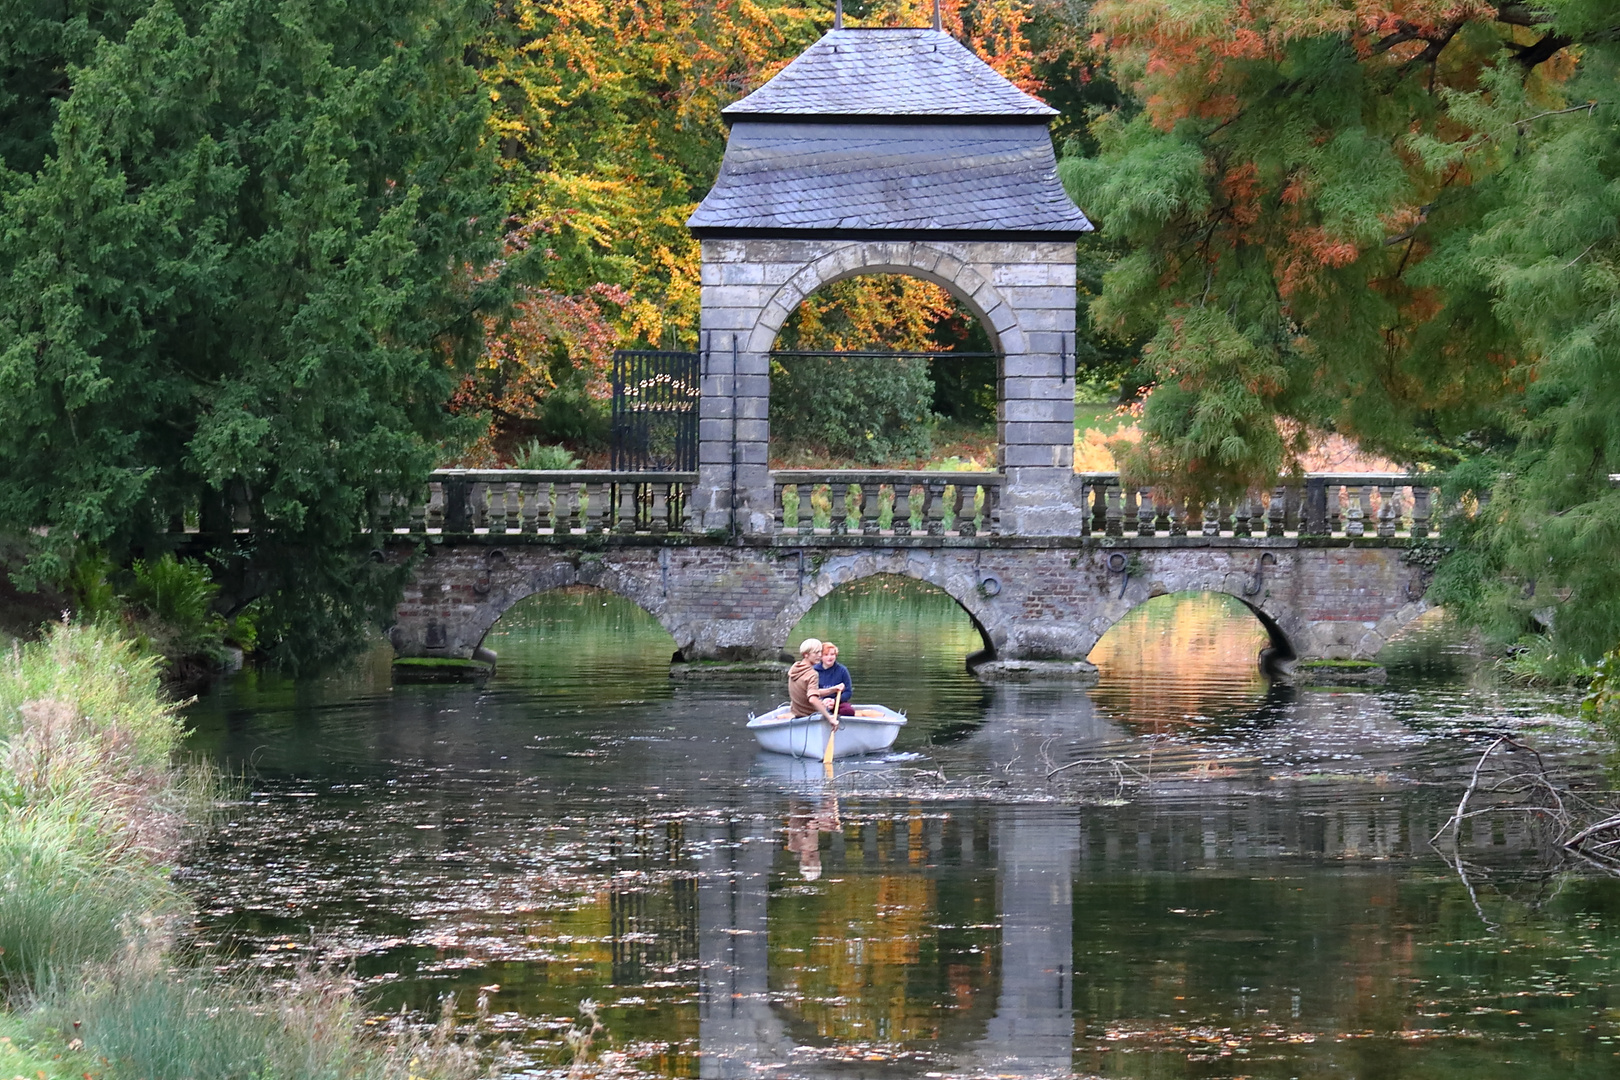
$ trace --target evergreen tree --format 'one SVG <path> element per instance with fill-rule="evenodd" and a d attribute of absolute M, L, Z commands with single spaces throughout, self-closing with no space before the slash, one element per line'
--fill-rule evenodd
<path fill-rule="evenodd" d="M 0 177 L 0 522 L 33 538 L 30 576 L 60 579 L 85 548 L 103 548 L 120 562 L 155 551 L 176 523 L 189 519 L 224 585 L 223 608 L 259 600 L 262 635 L 291 663 L 307 662 L 348 644 L 387 615 L 403 571 L 370 558 L 399 494 L 419 491 L 443 441 L 460 434 L 445 409 L 456 371 L 481 339 L 481 315 L 499 300 L 500 279 L 468 272 L 493 260 L 502 223 L 492 155 L 484 150 L 489 101 L 463 55 L 478 30 L 474 7 L 421 0 L 128 0 L 99 8 L 75 0 L 47 9 L 26 0 L 0 2 L 4 138 Z"/>

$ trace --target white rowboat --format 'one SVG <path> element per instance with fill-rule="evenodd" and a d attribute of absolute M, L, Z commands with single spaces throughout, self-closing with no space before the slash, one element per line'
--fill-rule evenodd
<path fill-rule="evenodd" d="M 829 728 L 828 723 L 819 716 L 793 718 L 789 704 L 784 704 L 757 717 L 751 714 L 747 726 L 754 734 L 761 748 L 770 752 L 802 758 L 822 759 Z M 892 746 L 900 730 L 907 722 L 905 715 L 881 705 L 857 703 L 854 716 L 842 716 L 834 745 L 834 757 L 843 758 L 884 751 Z"/>

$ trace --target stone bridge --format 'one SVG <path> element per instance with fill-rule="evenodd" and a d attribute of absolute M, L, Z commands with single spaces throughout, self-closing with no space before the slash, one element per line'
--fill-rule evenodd
<path fill-rule="evenodd" d="M 1121 484 L 1119 476 L 1074 473 L 1076 240 L 1093 226 L 1060 186 L 1048 125 L 1058 111 L 1018 89 L 948 34 L 933 28 L 834 28 L 760 88 L 722 110 L 731 133 L 715 184 L 687 223 L 701 245 L 701 315 L 695 400 L 694 458 L 646 453 L 634 463 L 651 469 L 678 462 L 690 472 L 444 472 L 406 506 L 386 547 L 419 557 L 392 635 L 402 657 L 474 658 L 500 614 L 527 595 L 570 585 L 593 585 L 625 596 L 659 619 L 686 661 L 776 659 L 811 605 L 839 585 L 886 573 L 934 584 L 963 606 L 984 637 L 980 674 L 1087 674 L 1086 654 L 1112 623 L 1154 595 L 1198 589 L 1238 596 L 1269 629 L 1272 658 L 1368 659 L 1424 608 L 1431 494 L 1421 476 L 1311 476 L 1223 503 L 1192 504 Z M 832 283 L 866 274 L 911 275 L 947 289 L 987 334 L 995 357 L 997 454 L 993 471 L 973 473 L 771 471 L 770 370 L 782 329 L 801 302 Z M 614 406 L 649 419 L 672 378 L 621 379 Z"/>
<path fill-rule="evenodd" d="M 901 474 L 774 474 L 778 494 L 797 489 L 775 530 L 764 535 L 697 532 L 682 526 L 687 478 L 646 480 L 647 474 L 443 473 L 434 481 L 433 498 L 391 537 L 394 558 L 414 554 L 413 575 L 390 635 L 401 657 L 481 658 L 482 640 L 503 613 L 527 596 L 563 587 L 588 585 L 621 595 L 650 613 L 673 636 L 680 661 L 778 660 L 801 617 L 834 588 L 877 575 L 899 575 L 932 585 L 949 595 L 972 619 L 985 643 L 974 667 L 984 677 L 1088 676 L 1087 654 L 1110 626 L 1150 597 L 1192 590 L 1236 596 L 1262 621 L 1271 638 L 1269 659 L 1369 659 L 1426 608 L 1429 489 L 1404 476 L 1318 478 L 1232 503 L 1190 508 L 1122 487 L 1113 475 L 1077 477 L 1082 532 L 1065 536 L 1009 536 L 996 525 L 993 474 Z"/>

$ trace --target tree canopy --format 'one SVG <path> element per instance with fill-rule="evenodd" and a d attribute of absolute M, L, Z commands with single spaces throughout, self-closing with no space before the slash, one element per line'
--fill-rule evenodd
<path fill-rule="evenodd" d="M 124 0 L 100 7 L 74 2 L 48 7 L 12 0 L 0 5 L 5 56 L 4 153 L 0 205 L 0 521 L 36 531 L 31 573 L 60 579 L 80 551 L 103 547 L 122 563 L 152 547 L 173 524 L 190 519 L 224 583 L 227 608 L 258 597 L 265 636 L 293 661 L 319 655 L 378 619 L 399 571 L 373 562 L 365 530 L 383 523 L 396 493 L 415 489 L 458 426 L 446 409 L 457 363 L 472 356 L 501 282 L 466 272 L 493 260 L 504 214 L 493 162 L 483 150 L 490 104 L 464 54 L 480 29 L 473 6 L 413 0 L 361 0 L 338 6 L 297 0 Z M 251 518 L 251 537 L 231 531 Z"/>
<path fill-rule="evenodd" d="M 1605 476 L 1620 467 L 1613 406 L 1600 373 L 1613 361 L 1606 317 L 1612 303 L 1614 66 L 1620 22 L 1609 3 L 1551 0 L 1541 4 L 1405 0 L 1101 0 L 1091 11 L 1097 41 L 1132 100 L 1091 123 L 1097 154 L 1068 156 L 1059 167 L 1071 193 L 1125 252 L 1108 271 L 1091 315 L 1104 330 L 1149 339 L 1144 355 L 1151 382 L 1142 424 L 1144 439 L 1126 463 L 1142 479 L 1205 490 L 1242 490 L 1293 468 L 1312 431 L 1338 431 L 1397 460 L 1455 470 L 1455 495 L 1497 495 L 1439 593 L 1483 618 L 1558 606 L 1557 633 L 1588 654 L 1620 639 L 1620 583 L 1592 552 L 1612 543 L 1616 506 Z"/>

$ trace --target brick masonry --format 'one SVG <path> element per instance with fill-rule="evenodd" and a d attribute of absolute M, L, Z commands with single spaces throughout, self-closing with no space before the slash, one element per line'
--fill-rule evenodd
<path fill-rule="evenodd" d="M 735 434 L 738 531 L 756 536 L 771 531 L 771 487 L 768 472 L 769 412 L 769 352 L 787 316 L 807 297 L 825 285 L 859 274 L 900 273 L 932 281 L 952 291 L 985 325 L 1003 355 L 998 410 L 1000 468 L 1008 478 L 1002 501 L 1002 530 L 1026 536 L 1077 534 L 1079 513 L 1072 470 L 1075 247 L 1072 241 L 1023 238 L 991 241 L 882 241 L 754 238 L 702 240 L 701 284 L 703 369 L 699 440 L 699 477 L 692 503 L 702 529 L 729 529 L 733 438 Z"/>
<path fill-rule="evenodd" d="M 1276 647 L 1302 658 L 1371 659 L 1394 634 L 1425 610 L 1423 569 L 1406 562 L 1403 541 L 1198 538 L 1138 539 L 1125 548 L 1088 538 L 1040 542 L 1003 541 L 975 546 L 950 540 L 849 544 L 831 536 L 792 548 L 682 538 L 660 546 L 643 537 L 586 544 L 580 535 L 559 543 L 548 538 L 480 535 L 427 544 L 390 634 L 398 655 L 470 658 L 503 612 L 528 595 L 571 585 L 595 586 L 628 598 L 658 619 L 685 660 L 776 658 L 788 645 L 791 632 L 816 601 L 844 584 L 881 574 L 896 574 L 932 584 L 950 595 L 968 613 L 997 659 L 1008 661 L 1082 661 L 1109 626 L 1152 596 L 1185 591 L 1212 591 L 1236 596 L 1264 622 Z"/>

